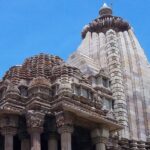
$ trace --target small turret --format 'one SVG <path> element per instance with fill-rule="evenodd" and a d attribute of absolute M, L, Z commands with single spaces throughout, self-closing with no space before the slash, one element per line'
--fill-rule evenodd
<path fill-rule="evenodd" d="M 100 7 L 99 15 L 101 16 L 108 15 L 112 15 L 112 9 L 113 8 L 109 7 L 105 2 L 101 8 Z"/>

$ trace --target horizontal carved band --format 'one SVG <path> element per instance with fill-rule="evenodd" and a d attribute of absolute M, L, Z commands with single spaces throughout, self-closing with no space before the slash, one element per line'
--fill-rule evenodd
<path fill-rule="evenodd" d="M 65 125 L 63 127 L 62 125 L 59 129 L 58 127 L 58 131 L 60 134 L 68 132 L 66 133 L 73 133 L 74 129 L 73 130 L 73 126 Z"/>

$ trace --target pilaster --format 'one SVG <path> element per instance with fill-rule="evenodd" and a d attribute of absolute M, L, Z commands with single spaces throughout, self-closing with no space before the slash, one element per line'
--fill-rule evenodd
<path fill-rule="evenodd" d="M 111 30 L 108 30 L 106 34 L 106 38 L 107 44 L 106 43 L 107 61 L 109 69 L 111 84 L 112 82 L 111 87 L 113 94 L 113 95 L 116 100 L 115 99 L 114 110 L 117 120 L 126 128 L 120 133 L 123 136 L 121 137 L 128 138 L 129 136 L 128 122 L 127 107 L 127 103 L 126 101 L 124 88 L 123 81 L 123 77 L 121 67 L 120 59 L 120 54 L 117 41 L 117 37 L 115 31 Z"/>

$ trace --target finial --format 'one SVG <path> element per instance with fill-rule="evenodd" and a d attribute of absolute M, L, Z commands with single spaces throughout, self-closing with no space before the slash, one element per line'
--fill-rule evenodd
<path fill-rule="evenodd" d="M 99 12 L 100 16 L 108 15 L 112 15 L 112 11 L 111 7 L 110 7 L 104 2 L 103 6 L 101 7 Z"/>
<path fill-rule="evenodd" d="M 102 7 L 105 8 L 103 7 L 108 7 L 108 6 L 105 2 Z"/>

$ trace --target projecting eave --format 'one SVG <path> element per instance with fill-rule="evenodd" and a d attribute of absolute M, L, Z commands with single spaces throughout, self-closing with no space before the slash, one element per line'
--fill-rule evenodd
<path fill-rule="evenodd" d="M 95 108 L 93 108 L 93 111 L 87 108 L 85 108 L 81 106 L 79 106 L 70 102 L 64 101 L 59 102 L 61 103 L 57 103 L 57 108 L 53 108 L 53 110 L 63 110 L 65 112 L 69 112 L 75 115 L 77 119 L 82 118 L 86 120 L 88 125 L 89 123 L 93 128 L 92 124 L 96 125 L 97 126 L 103 126 L 109 129 L 110 132 L 114 132 L 119 131 L 123 129 L 123 125 L 122 127 L 116 120 L 113 121 L 108 119 L 104 116 L 101 114 L 97 113 Z"/>
<path fill-rule="evenodd" d="M 63 107 L 65 111 L 68 111 L 73 113 L 79 117 L 85 118 L 90 121 L 91 121 L 100 125 L 104 125 L 105 127 L 110 128 L 108 129 L 112 132 L 118 131 L 124 128 L 120 125 L 104 118 L 98 114 L 90 111 L 87 111 L 79 109 L 78 107 L 66 104 L 63 104 Z"/>

